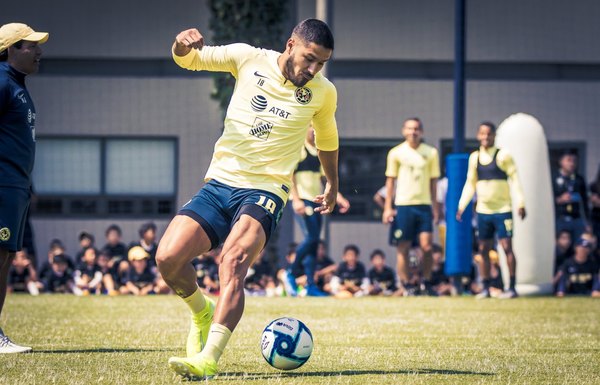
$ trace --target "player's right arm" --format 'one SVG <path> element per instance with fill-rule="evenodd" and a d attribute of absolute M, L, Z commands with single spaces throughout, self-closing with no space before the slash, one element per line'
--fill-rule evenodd
<path fill-rule="evenodd" d="M 394 199 L 395 195 L 393 190 L 394 190 L 395 183 L 399 172 L 400 163 L 395 154 L 395 148 L 394 148 L 388 152 L 386 164 L 386 182 L 385 186 L 386 192 L 385 197 L 384 210 L 382 216 L 382 223 L 387 224 L 392 222 L 396 213 L 393 207 Z"/>
<path fill-rule="evenodd" d="M 181 67 L 190 70 L 197 71 L 228 72 L 237 78 L 238 73 L 238 69 L 242 61 L 250 56 L 256 49 L 247 44 L 237 43 L 220 46 L 209 46 L 204 44 L 204 38 L 197 29 L 188 29 L 178 34 L 172 48 L 172 55 L 175 62 Z"/>
<path fill-rule="evenodd" d="M 465 209 L 468 205 L 472 199 L 475 192 L 476 184 L 478 179 L 477 174 L 477 170 L 478 152 L 473 152 L 469 158 L 468 166 L 468 170 L 466 179 L 459 202 L 456 217 L 458 221 L 462 221 L 462 215 Z"/>

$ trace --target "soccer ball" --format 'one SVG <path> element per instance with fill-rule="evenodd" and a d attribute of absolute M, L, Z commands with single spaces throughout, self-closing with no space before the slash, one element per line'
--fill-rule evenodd
<path fill-rule="evenodd" d="M 269 323 L 263 331 L 261 339 L 261 351 L 263 356 L 268 363 L 275 368 L 282 370 L 290 370 L 298 368 L 308 361 L 313 349 L 313 340 L 311 332 L 305 324 L 299 320 L 294 318 L 285 317 L 276 319 Z"/>

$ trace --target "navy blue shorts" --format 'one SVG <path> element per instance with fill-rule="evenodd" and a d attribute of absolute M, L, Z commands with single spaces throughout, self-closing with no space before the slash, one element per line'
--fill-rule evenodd
<path fill-rule="evenodd" d="M 284 203 L 276 194 L 262 190 L 231 187 L 215 180 L 210 180 L 194 197 L 179 210 L 178 214 L 188 216 L 197 221 L 207 234 L 211 242 L 211 249 L 215 248 L 224 242 L 232 228 L 243 213 L 249 215 L 261 223 L 266 235 L 267 242 L 275 229 L 283 211 Z"/>
<path fill-rule="evenodd" d="M 481 240 L 489 240 L 494 238 L 494 234 L 496 233 L 499 239 L 508 238 L 512 238 L 513 223 L 512 212 L 506 212 L 508 213 L 486 214 L 478 213 L 478 238 Z"/>
<path fill-rule="evenodd" d="M 420 233 L 433 231 L 433 218 L 431 205 L 410 205 L 406 206 L 396 206 L 396 215 L 390 227 L 389 242 L 390 245 L 395 246 L 402 241 L 406 241 L 415 242 Z"/>
<path fill-rule="evenodd" d="M 29 189 L 13 187 L 0 187 L 0 249 L 6 249 L 10 252 L 15 252 L 22 249 L 24 233 L 28 209 L 29 209 L 31 195 Z"/>

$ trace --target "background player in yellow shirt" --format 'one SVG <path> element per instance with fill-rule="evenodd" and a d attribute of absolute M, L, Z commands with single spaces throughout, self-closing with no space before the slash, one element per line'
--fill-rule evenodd
<path fill-rule="evenodd" d="M 492 122 L 482 122 L 478 129 L 477 138 L 480 144 L 479 150 L 472 153 L 469 158 L 467 177 L 461 196 L 456 216 L 457 220 L 461 221 L 462 215 L 476 191 L 477 195 L 476 207 L 478 226 L 479 250 L 483 258 L 483 267 L 482 276 L 484 288 L 477 298 L 490 298 L 490 259 L 489 254 L 494 245 L 494 233 L 498 236 L 499 242 L 506 254 L 510 278 L 510 285 L 509 290 L 502 294 L 500 298 L 513 298 L 518 297 L 515 288 L 516 261 L 511 242 L 513 225 L 510 187 L 507 180 L 512 184 L 520 218 L 524 219 L 526 215 L 523 192 L 518 177 L 516 166 L 510 154 L 494 146 L 495 141 L 496 127 Z"/>
<path fill-rule="evenodd" d="M 284 53 L 252 47 L 243 43 L 216 47 L 205 46 L 203 37 L 197 29 L 189 29 L 177 34 L 173 48 L 173 59 L 185 69 L 230 72 L 236 79 L 236 86 L 227 111 L 222 135 L 215 145 L 213 157 L 205 178 L 206 184 L 179 212 L 169 225 L 160 243 L 156 258 L 159 270 L 165 281 L 188 305 L 192 313 L 192 322 L 187 344 L 187 358 L 171 357 L 169 366 L 180 376 L 196 378 L 209 378 L 218 373 L 217 363 L 234 329 L 242 316 L 244 305 L 243 283 L 248 269 L 264 247 L 276 226 L 289 193 L 292 174 L 298 162 L 309 123 L 313 122 L 320 161 L 327 181 L 324 192 L 315 198 L 318 213 L 329 214 L 334 208 L 338 191 L 338 137 L 335 116 L 337 97 L 336 88 L 319 72 L 332 55 L 334 44 L 332 33 L 326 24 L 318 20 L 308 18 L 297 25 L 286 43 Z M 190 262 L 197 256 L 217 247 L 223 243 L 219 266 L 220 296 L 217 307 L 199 291 L 194 269 Z"/>
<path fill-rule="evenodd" d="M 436 197 L 436 182 L 440 175 L 439 158 L 438 151 L 433 147 L 422 142 L 423 132 L 423 125 L 419 118 L 409 118 L 404 122 L 402 131 L 405 141 L 388 152 L 386 171 L 386 191 L 385 204 L 382 220 L 384 224 L 390 224 L 390 244 L 397 247 L 397 271 L 402 285 L 408 295 L 413 293 L 417 290 L 409 284 L 409 250 L 412 244 L 417 238 L 423 253 L 423 282 L 427 294 L 435 295 L 430 283 L 433 260 L 432 255 L 432 238 L 433 222 L 438 222 L 439 214 Z"/>
<path fill-rule="evenodd" d="M 307 133 L 306 140 L 302 152 L 301 159 L 294 173 L 291 197 L 293 207 L 297 221 L 301 228 L 304 236 L 303 240 L 296 249 L 296 257 L 291 267 L 286 271 L 285 284 L 286 290 L 290 296 L 297 296 L 296 276 L 306 275 L 306 283 L 305 292 L 306 296 L 327 296 L 327 294 L 318 289 L 315 283 L 316 259 L 322 224 L 321 215 L 314 211 L 318 206 L 312 199 L 321 193 L 323 176 L 322 168 L 318 158 L 318 151 L 315 145 L 315 139 L 314 130 L 311 125 Z M 341 214 L 346 213 L 350 208 L 350 202 L 338 192 L 336 203 Z"/>

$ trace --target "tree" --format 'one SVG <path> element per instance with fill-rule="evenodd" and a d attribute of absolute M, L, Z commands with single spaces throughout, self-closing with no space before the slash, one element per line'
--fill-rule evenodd
<path fill-rule="evenodd" d="M 283 29 L 288 17 L 288 12 L 290 5 L 290 0 L 208 0 L 211 13 L 210 28 L 213 33 L 212 45 L 222 45 L 237 42 L 243 42 L 258 47 L 279 50 L 285 45 L 285 38 Z M 235 80 L 229 73 L 214 73 L 214 88 L 211 94 L 212 98 L 218 101 L 223 116 L 224 118 L 235 84 Z"/>

